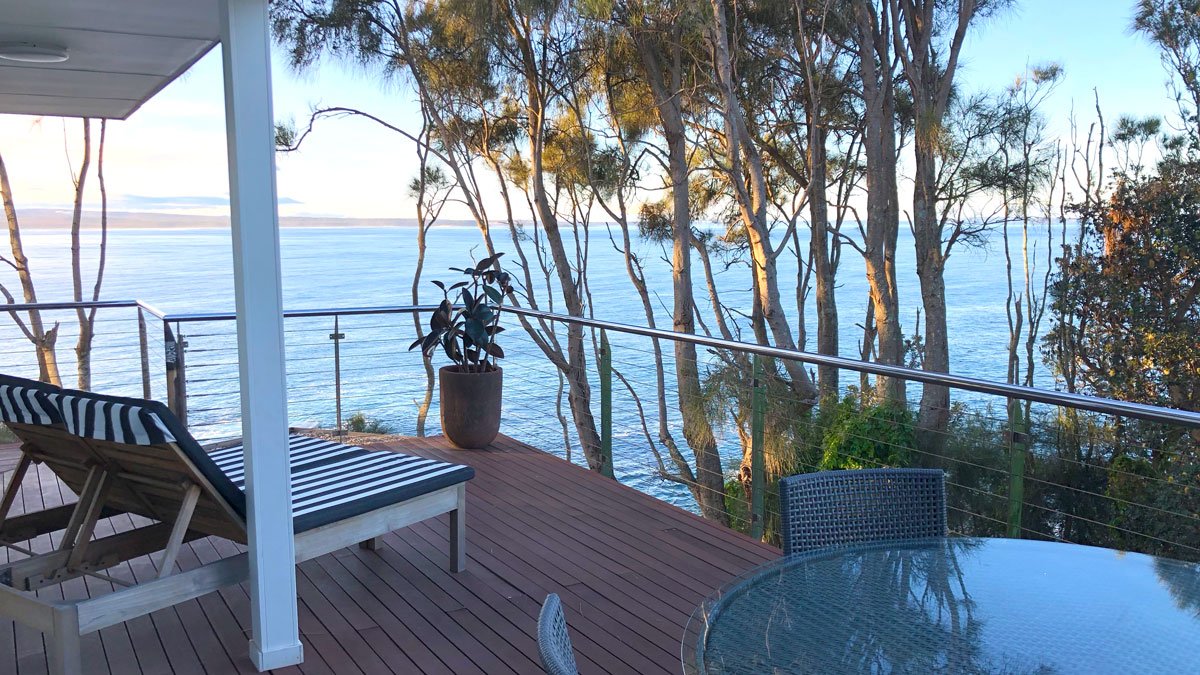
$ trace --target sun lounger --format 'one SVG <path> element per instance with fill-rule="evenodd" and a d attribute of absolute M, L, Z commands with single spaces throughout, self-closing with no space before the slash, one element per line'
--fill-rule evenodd
<path fill-rule="evenodd" d="M 183 571 L 174 569 L 183 542 L 212 535 L 247 544 L 242 445 L 238 441 L 209 451 L 201 447 L 165 406 L 158 402 L 100 395 L 64 389 L 0 374 L 0 417 L 22 441 L 22 456 L 0 502 L 0 544 L 28 556 L 0 566 L 0 614 L 45 632 L 51 673 L 80 673 L 79 637 L 248 579 L 248 561 L 245 553 Z M 465 566 L 465 484 L 475 473 L 470 467 L 380 450 L 371 450 L 295 435 L 289 437 L 296 561 L 300 562 L 358 543 L 369 548 L 383 534 L 444 513 L 450 513 L 450 566 L 456 572 Z M 89 574 L 122 584 L 102 571 L 134 558 L 154 554 L 158 578 L 85 600 L 50 600 L 34 594 L 37 589 Z M 27 470 L 34 462 L 43 463 L 80 498 L 77 503 L 14 516 L 8 516 Z M 153 523 L 100 538 L 93 537 L 98 520 L 121 513 L 140 515 Z M 53 532 L 62 532 L 54 552 L 32 554 L 21 543 Z"/>

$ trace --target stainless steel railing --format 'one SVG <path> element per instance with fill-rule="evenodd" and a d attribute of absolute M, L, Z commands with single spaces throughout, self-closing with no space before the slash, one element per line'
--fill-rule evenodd
<path fill-rule="evenodd" d="M 1001 397 L 1012 398 L 1112 415 L 1200 428 L 1200 413 L 1112 399 L 997 382 L 970 377 L 806 352 L 694 334 L 688 334 L 585 317 L 580 317 L 506 305 L 502 310 L 515 315 L 583 326 L 605 331 L 694 344 L 698 346 L 735 351 L 764 357 L 797 361 L 811 365 L 828 365 L 854 372 L 932 384 Z M 39 303 L 36 307 L 50 309 L 137 307 L 166 323 L 176 324 L 236 320 L 236 314 L 229 312 L 194 312 L 164 313 L 139 300 L 92 303 Z M 432 311 L 437 305 L 400 305 L 342 308 L 321 308 L 285 310 L 284 318 L 301 318 L 424 313 Z M 8 305 L 6 311 L 26 311 L 34 305 Z"/>
<path fill-rule="evenodd" d="M 855 372 L 933 384 L 1007 398 L 1013 398 L 1106 414 L 1181 425 L 1191 428 L 1200 428 L 1200 413 L 1085 395 L 989 381 L 982 379 L 851 359 L 705 336 L 637 326 L 583 317 L 578 317 L 516 307 L 505 307 L 504 311 L 523 316 L 579 325 L 615 333 L 623 333 L 665 340 L 686 342 L 705 347 L 735 351 L 770 358 L 798 361 L 809 365 L 828 365 Z"/>

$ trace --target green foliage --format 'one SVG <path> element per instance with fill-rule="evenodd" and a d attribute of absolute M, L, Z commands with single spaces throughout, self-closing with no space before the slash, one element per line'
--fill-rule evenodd
<path fill-rule="evenodd" d="M 407 185 L 407 195 L 412 199 L 416 200 L 421 198 L 423 193 L 443 191 L 450 187 L 451 183 L 445 172 L 441 167 L 434 165 L 426 165 L 423 170 L 423 175 L 413 177 Z"/>
<path fill-rule="evenodd" d="M 1195 0 L 1138 0 L 1135 10 L 1133 28 L 1147 37 L 1159 48 L 1161 60 L 1175 78 L 1168 84 L 1176 89 L 1176 98 L 1183 122 L 1192 129 L 1192 142 L 1196 141 L 1197 114 L 1200 109 L 1200 4 Z"/>
<path fill-rule="evenodd" d="M 751 516 L 749 505 L 749 496 L 741 480 L 732 479 L 725 482 L 725 511 L 729 514 L 730 524 L 732 528 L 748 534 L 750 530 Z"/>
<path fill-rule="evenodd" d="M 642 238 L 658 242 L 671 242 L 673 235 L 673 223 L 671 205 L 666 199 L 652 202 L 645 202 L 640 206 L 638 225 L 640 234 Z"/>
<path fill-rule="evenodd" d="M 498 253 L 480 261 L 473 267 L 451 269 L 462 273 L 469 279 L 448 285 L 440 281 L 432 281 L 444 294 L 444 300 L 431 315 L 428 333 L 411 344 L 409 350 L 420 347 L 427 359 L 440 346 L 451 361 L 465 372 L 483 372 L 495 369 L 495 360 L 504 357 L 504 351 L 495 341 L 496 336 L 505 329 L 499 325 L 500 306 L 504 297 L 513 291 L 509 275 L 501 270 L 497 262 L 504 253 Z M 452 296 L 459 300 L 457 305 L 451 300 Z"/>
<path fill-rule="evenodd" d="M 908 466 L 911 462 L 916 440 L 912 414 L 903 406 L 892 403 L 881 403 L 861 408 L 853 397 L 847 397 L 837 406 L 835 418 L 824 438 L 821 470 Z"/>
<path fill-rule="evenodd" d="M 1166 161 L 1151 176 L 1123 178 L 1108 201 L 1077 206 L 1083 233 L 1080 243 L 1066 251 L 1051 287 L 1053 325 L 1045 343 L 1048 359 L 1059 372 L 1077 375 L 1076 387 L 1103 396 L 1193 410 L 1200 409 L 1200 350 L 1196 350 L 1196 336 L 1200 334 L 1200 161 Z"/>
<path fill-rule="evenodd" d="M 376 418 L 370 417 L 359 411 L 347 419 L 344 424 L 345 430 L 349 432 L 357 433 L 386 435 L 395 433 L 394 428 L 385 422 Z"/>

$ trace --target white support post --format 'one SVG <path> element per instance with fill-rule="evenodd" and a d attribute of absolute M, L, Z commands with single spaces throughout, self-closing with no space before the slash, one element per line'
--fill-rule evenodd
<path fill-rule="evenodd" d="M 302 646 L 299 639 L 294 546 L 290 501 L 290 481 L 278 215 L 276 197 L 268 0 L 220 0 L 229 171 L 243 431 L 245 455 L 252 618 L 251 658 L 260 672 L 302 662 Z"/>

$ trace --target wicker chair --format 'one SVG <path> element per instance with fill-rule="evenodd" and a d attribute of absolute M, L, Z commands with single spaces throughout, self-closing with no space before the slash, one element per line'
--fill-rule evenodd
<path fill-rule="evenodd" d="M 579 675 L 561 602 L 557 594 L 551 593 L 545 599 L 538 618 L 538 647 L 544 669 L 550 675 Z"/>
<path fill-rule="evenodd" d="M 782 542 L 785 555 L 817 549 L 884 540 L 897 540 L 946 536 L 945 480 L 943 471 L 936 469 L 883 469 L 872 469 L 828 471 L 791 476 L 780 480 L 780 501 Z"/>

